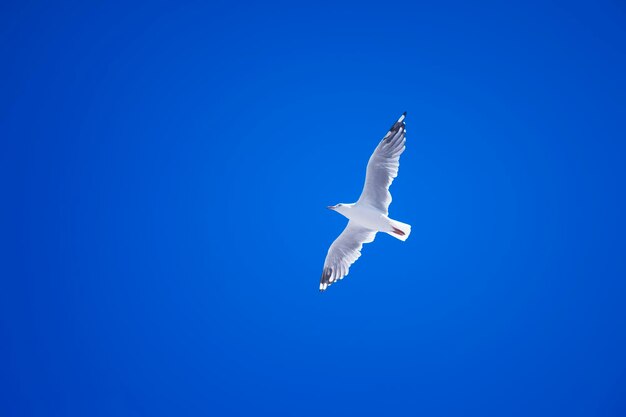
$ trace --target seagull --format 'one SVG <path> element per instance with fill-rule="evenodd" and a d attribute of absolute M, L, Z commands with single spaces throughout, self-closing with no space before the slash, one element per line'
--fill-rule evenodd
<path fill-rule="evenodd" d="M 402 241 L 406 241 L 411 231 L 411 225 L 388 218 L 388 208 L 392 200 L 391 194 L 388 189 L 398 172 L 400 156 L 405 149 L 405 122 L 406 112 L 404 112 L 388 131 L 374 151 L 368 162 L 364 187 L 360 197 L 356 203 L 349 204 L 341 203 L 328 208 L 341 214 L 349 219 L 347 226 L 332 244 L 329 249 L 325 260 L 319 288 L 322 293 L 327 287 L 341 279 L 348 274 L 350 266 L 360 257 L 363 244 L 373 242 L 377 232 L 384 232 Z"/>

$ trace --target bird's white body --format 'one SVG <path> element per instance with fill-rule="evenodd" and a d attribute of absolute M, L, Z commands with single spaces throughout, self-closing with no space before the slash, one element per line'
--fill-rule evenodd
<path fill-rule="evenodd" d="M 384 213 L 373 207 L 358 202 L 351 204 L 341 204 L 332 209 L 338 212 L 356 224 L 365 228 L 379 232 L 385 232 L 401 240 L 406 240 L 410 231 L 410 226 L 400 222 L 391 219 Z M 405 234 L 398 234 L 398 230 Z"/>
<path fill-rule="evenodd" d="M 360 205 L 357 203 L 352 204 L 343 204 L 337 207 L 335 210 L 347 218 L 353 221 L 359 225 L 372 230 L 381 231 L 387 232 L 386 231 L 390 230 L 389 222 L 389 218 L 381 212 L 373 208 L 364 205 Z"/>

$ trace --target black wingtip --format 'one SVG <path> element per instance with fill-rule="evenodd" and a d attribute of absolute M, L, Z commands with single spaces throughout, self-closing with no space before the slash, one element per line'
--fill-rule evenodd
<path fill-rule="evenodd" d="M 391 139 L 390 133 L 394 133 L 395 134 L 403 125 L 404 127 L 404 119 L 406 115 L 405 111 L 398 119 L 389 129 L 387 134 L 383 140 L 387 140 Z"/>

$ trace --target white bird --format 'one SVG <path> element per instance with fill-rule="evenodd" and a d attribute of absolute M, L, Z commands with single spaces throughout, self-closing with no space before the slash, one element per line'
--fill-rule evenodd
<path fill-rule="evenodd" d="M 392 200 L 391 194 L 388 189 L 398 172 L 400 156 L 405 149 L 405 112 L 394 124 L 378 145 L 368 162 L 364 187 L 358 202 L 350 204 L 338 204 L 327 208 L 338 212 L 349 219 L 348 225 L 330 247 L 326 257 L 320 283 L 320 291 L 324 291 L 329 286 L 347 275 L 350 267 L 361 255 L 362 244 L 372 242 L 375 238 L 377 232 L 385 232 L 398 239 L 404 241 L 409 237 L 411 230 L 411 225 L 388 218 L 388 208 Z"/>

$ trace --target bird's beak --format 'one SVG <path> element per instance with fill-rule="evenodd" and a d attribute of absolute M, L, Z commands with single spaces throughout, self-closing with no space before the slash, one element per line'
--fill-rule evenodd
<path fill-rule="evenodd" d="M 328 209 L 333 210 L 334 210 L 335 206 L 327 206 Z"/>

